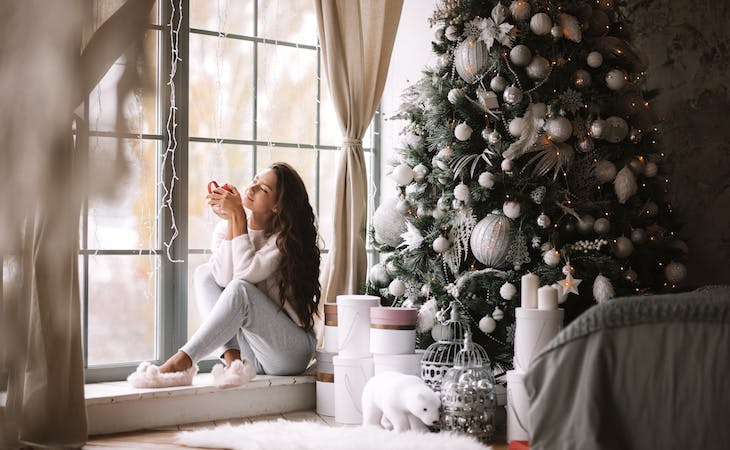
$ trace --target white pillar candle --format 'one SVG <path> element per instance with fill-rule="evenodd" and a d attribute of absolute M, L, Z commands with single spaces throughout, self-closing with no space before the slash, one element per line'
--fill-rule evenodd
<path fill-rule="evenodd" d="M 538 309 L 543 310 L 556 310 L 558 303 L 558 293 L 556 288 L 551 286 L 543 286 L 538 289 Z"/>
<path fill-rule="evenodd" d="M 534 309 L 538 307 L 537 298 L 539 283 L 539 276 L 529 273 L 521 277 L 521 308 Z"/>

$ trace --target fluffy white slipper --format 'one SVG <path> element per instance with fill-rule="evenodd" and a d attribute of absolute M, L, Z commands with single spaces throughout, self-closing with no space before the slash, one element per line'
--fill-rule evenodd
<path fill-rule="evenodd" d="M 212 368 L 211 373 L 213 377 L 213 382 L 216 387 L 223 388 L 238 386 L 245 384 L 252 380 L 256 375 L 256 370 L 248 360 L 244 359 L 245 360 L 234 360 L 229 367 L 225 368 L 222 364 L 217 364 Z"/>
<path fill-rule="evenodd" d="M 185 371 L 166 373 L 160 373 L 159 367 L 147 362 L 142 362 L 133 373 L 127 377 L 127 381 L 135 388 L 157 388 L 166 387 L 185 386 L 192 385 L 193 377 L 198 373 L 198 366 L 194 365 Z"/>

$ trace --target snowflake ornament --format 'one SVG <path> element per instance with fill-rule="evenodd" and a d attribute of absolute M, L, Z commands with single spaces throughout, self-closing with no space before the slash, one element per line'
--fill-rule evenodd
<path fill-rule="evenodd" d="M 583 97 L 581 93 L 570 88 L 569 88 L 561 94 L 559 98 L 562 106 L 565 110 L 574 114 L 584 106 L 584 102 Z"/>

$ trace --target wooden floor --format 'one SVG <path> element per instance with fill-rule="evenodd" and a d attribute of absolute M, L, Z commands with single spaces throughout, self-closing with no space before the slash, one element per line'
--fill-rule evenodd
<path fill-rule="evenodd" d="M 294 412 L 272 415 L 191 424 L 109 435 L 91 436 L 88 442 L 83 448 L 89 450 L 118 449 L 138 449 L 142 450 L 149 449 L 159 450 L 164 449 L 178 449 L 183 448 L 187 449 L 191 447 L 183 447 L 175 444 L 175 436 L 179 431 L 192 430 L 200 428 L 207 428 L 226 423 L 239 424 L 261 421 L 275 420 L 281 418 L 292 421 L 314 421 L 333 426 L 347 426 L 335 422 L 333 417 L 319 415 L 313 411 L 300 411 Z M 491 446 L 495 450 L 507 450 L 508 446 L 502 442 Z"/>

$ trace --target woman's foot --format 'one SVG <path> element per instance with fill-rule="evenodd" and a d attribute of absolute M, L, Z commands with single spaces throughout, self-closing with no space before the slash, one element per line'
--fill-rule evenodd
<path fill-rule="evenodd" d="M 227 367 L 231 367 L 232 363 L 237 360 L 241 360 L 241 355 L 239 350 L 237 349 L 227 349 L 223 354 L 223 358 Z"/>
<path fill-rule="evenodd" d="M 193 365 L 192 360 L 189 355 L 181 351 L 179 351 L 167 360 L 164 364 L 159 367 L 159 372 L 164 373 L 183 372 L 189 369 Z"/>

